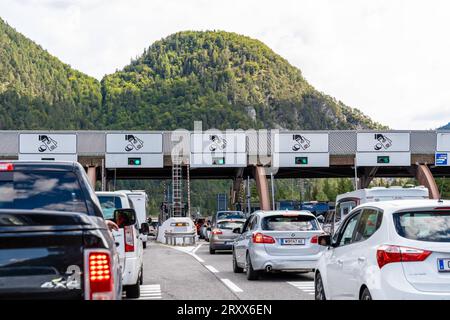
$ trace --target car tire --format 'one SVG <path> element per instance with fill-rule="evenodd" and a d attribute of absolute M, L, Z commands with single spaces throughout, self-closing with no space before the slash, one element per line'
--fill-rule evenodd
<path fill-rule="evenodd" d="M 143 265 L 141 268 L 141 271 L 139 283 L 141 285 L 143 285 Z"/>
<path fill-rule="evenodd" d="M 233 272 L 236 273 L 243 273 L 244 269 L 238 266 L 234 250 L 233 253 L 233 259 L 232 257 L 233 263 Z"/>
<path fill-rule="evenodd" d="M 136 299 L 140 297 L 140 280 L 138 279 L 137 283 L 133 285 L 128 286 L 125 288 L 126 294 L 126 298 L 131 299 Z"/>
<path fill-rule="evenodd" d="M 211 254 L 215 254 L 216 252 L 213 248 L 212 249 L 210 245 L 209 249 L 209 253 Z"/>
<path fill-rule="evenodd" d="M 248 253 L 246 259 L 247 263 L 246 270 L 247 280 L 258 280 L 259 278 L 259 272 L 253 269 L 253 268 L 249 254 Z"/>
<path fill-rule="evenodd" d="M 326 300 L 325 289 L 324 291 L 323 281 L 321 277 L 320 273 L 317 273 L 315 277 L 315 283 L 314 281 L 315 287 L 315 300 Z"/>
<path fill-rule="evenodd" d="M 143 241 L 143 249 L 146 249 L 147 245 L 147 244 L 146 240 L 144 243 Z"/>
<path fill-rule="evenodd" d="M 365 288 L 362 293 L 360 299 L 361 300 L 372 300 L 372 298 L 370 293 L 368 289 L 369 288 Z"/>

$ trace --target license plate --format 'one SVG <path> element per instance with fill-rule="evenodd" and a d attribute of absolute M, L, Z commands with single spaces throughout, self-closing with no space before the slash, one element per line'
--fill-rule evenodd
<path fill-rule="evenodd" d="M 450 259 L 438 259 L 438 271 L 441 272 L 450 272 Z"/>
<path fill-rule="evenodd" d="M 296 238 L 292 239 L 281 239 L 281 244 L 284 245 L 304 245 L 305 243 L 305 239 L 301 238 Z"/>

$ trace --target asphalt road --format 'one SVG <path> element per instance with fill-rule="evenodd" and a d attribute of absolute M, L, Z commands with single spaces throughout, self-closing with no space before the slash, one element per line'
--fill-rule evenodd
<path fill-rule="evenodd" d="M 313 273 L 281 273 L 265 274 L 257 281 L 247 281 L 245 274 L 233 274 L 231 252 L 218 252 L 212 256 L 209 252 L 208 242 L 202 241 L 197 242 L 196 246 L 184 247 L 170 247 L 152 241 L 145 251 L 144 258 L 144 284 L 141 288 L 141 299 L 190 299 L 232 300 L 237 299 L 260 300 L 268 299 L 281 300 L 310 300 L 314 299 Z"/>

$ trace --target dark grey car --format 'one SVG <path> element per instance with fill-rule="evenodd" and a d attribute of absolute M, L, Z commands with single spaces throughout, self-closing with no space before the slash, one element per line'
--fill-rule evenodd
<path fill-rule="evenodd" d="M 211 231 L 210 239 L 209 244 L 211 254 L 214 254 L 216 250 L 232 250 L 234 240 L 240 235 L 232 232 L 237 228 L 242 228 L 246 220 L 244 219 L 225 219 L 223 220 L 217 220 L 215 227 Z"/>

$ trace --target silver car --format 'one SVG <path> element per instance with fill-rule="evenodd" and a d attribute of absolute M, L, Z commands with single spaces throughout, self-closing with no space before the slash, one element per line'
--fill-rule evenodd
<path fill-rule="evenodd" d="M 311 271 L 316 268 L 317 262 L 325 247 L 318 245 L 318 236 L 324 233 L 315 216 L 308 211 L 257 211 L 248 218 L 242 229 L 234 229 L 233 232 L 239 234 L 233 245 L 233 272 L 240 273 L 246 269 L 248 280 L 257 280 L 261 272 L 282 271 Z"/>
<path fill-rule="evenodd" d="M 233 230 L 242 228 L 246 220 L 244 219 L 226 219 L 222 220 L 217 220 L 215 227 L 211 231 L 209 241 L 209 248 L 210 254 L 215 254 L 215 250 L 232 250 L 234 240 L 238 237 L 238 233 L 233 233 Z"/>

